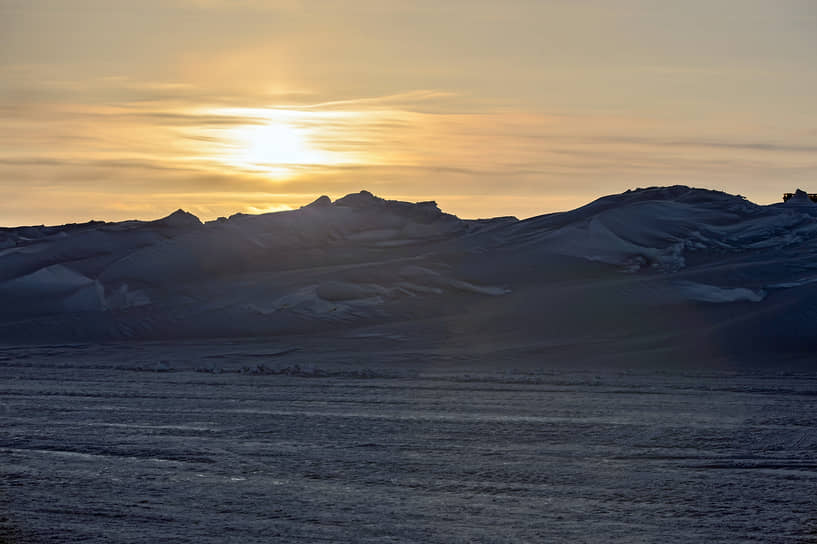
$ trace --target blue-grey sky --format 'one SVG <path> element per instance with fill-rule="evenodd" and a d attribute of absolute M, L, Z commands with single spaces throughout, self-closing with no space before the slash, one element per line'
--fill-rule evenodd
<path fill-rule="evenodd" d="M 0 0 L 0 187 L 7 196 L 0 204 L 0 224 L 47 223 L 96 219 L 153 218 L 182 206 L 205 218 L 241 211 L 257 212 L 297 207 L 324 193 L 334 197 L 365 188 L 387 198 L 437 200 L 443 209 L 468 217 L 514 214 L 521 217 L 575 207 L 599 196 L 636 187 L 680 183 L 730 191 L 764 204 L 797 187 L 817 191 L 817 2 L 803 0 L 617 1 L 398 1 L 121 0 Z"/>

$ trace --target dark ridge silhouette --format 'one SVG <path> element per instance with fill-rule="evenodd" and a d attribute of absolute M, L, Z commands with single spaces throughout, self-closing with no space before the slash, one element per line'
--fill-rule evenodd
<path fill-rule="evenodd" d="M 808 357 L 817 346 L 817 336 L 812 327 L 817 309 L 817 207 L 800 191 L 784 203 L 762 207 L 734 194 L 675 185 L 640 189 L 604 197 L 569 212 L 547 214 L 520 221 L 512 217 L 466 220 L 441 211 L 434 201 L 413 203 L 383 199 L 363 190 L 334 201 L 324 196 L 297 210 L 257 215 L 238 214 L 205 223 L 181 209 L 157 221 L 98 222 L 54 227 L 21 227 L 0 229 L 0 341 L 11 343 L 301 335 L 307 337 L 356 334 L 401 339 L 402 346 L 512 355 L 517 358 L 573 359 L 750 360 Z"/>

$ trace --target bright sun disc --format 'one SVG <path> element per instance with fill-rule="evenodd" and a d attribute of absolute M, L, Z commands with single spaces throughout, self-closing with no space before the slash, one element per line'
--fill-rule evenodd
<path fill-rule="evenodd" d="M 239 143 L 242 148 L 242 162 L 256 166 L 264 166 L 286 164 L 308 164 L 316 161 L 318 153 L 309 147 L 305 136 L 301 130 L 285 123 L 275 123 L 259 126 L 252 126 L 240 129 Z"/>
<path fill-rule="evenodd" d="M 247 122 L 223 127 L 219 126 L 196 131 L 195 137 L 202 141 L 198 146 L 200 156 L 227 166 L 277 179 L 289 178 L 309 170 L 344 164 L 352 164 L 370 160 L 368 154 L 337 144 L 349 139 L 360 120 L 360 114 L 343 112 L 308 112 L 278 109 L 237 109 L 206 110 L 208 115 L 223 115 L 238 118 L 246 118 Z"/>

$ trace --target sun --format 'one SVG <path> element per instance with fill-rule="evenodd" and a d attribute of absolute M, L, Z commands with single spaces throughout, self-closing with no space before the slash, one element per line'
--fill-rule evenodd
<path fill-rule="evenodd" d="M 285 115 L 281 112 L 272 112 L 265 118 L 248 119 L 249 123 L 236 125 L 216 132 L 214 151 L 213 155 L 221 163 L 277 178 L 290 176 L 302 167 L 307 167 L 334 162 L 331 154 L 315 145 L 310 141 L 315 137 L 316 128 L 292 115 Z"/>
<path fill-rule="evenodd" d="M 344 112 L 321 112 L 280 109 L 223 108 L 203 110 L 206 115 L 235 119 L 236 123 L 215 124 L 208 127 L 198 127 L 189 134 L 191 140 L 196 140 L 195 153 L 199 159 L 217 168 L 226 167 L 264 176 L 276 180 L 293 178 L 310 171 L 319 171 L 326 168 L 359 163 L 369 160 L 369 154 L 343 145 L 354 135 L 355 127 L 360 124 L 359 114 Z"/>
<path fill-rule="evenodd" d="M 318 162 L 320 154 L 310 146 L 304 130 L 283 122 L 275 122 L 262 125 L 244 127 L 237 129 L 238 159 L 247 165 L 261 167 L 283 165 L 300 165 Z"/>

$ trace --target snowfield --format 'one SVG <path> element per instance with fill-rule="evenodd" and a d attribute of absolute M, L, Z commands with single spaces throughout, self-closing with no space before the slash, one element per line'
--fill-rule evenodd
<path fill-rule="evenodd" d="M 12 542 L 239 543 L 386 542 L 417 543 L 495 542 L 810 542 L 817 534 L 813 500 L 817 482 L 817 374 L 695 370 L 673 371 L 554 368 L 491 368 L 454 355 L 379 352 L 386 340 L 354 337 L 345 343 L 367 351 L 328 349 L 308 354 L 294 346 L 247 342 L 7 348 L 1 351 L 0 410 L 0 534 Z"/>
<path fill-rule="evenodd" d="M 389 202 L 364 191 L 333 201 L 324 196 L 299 210 L 253 216 L 240 214 L 206 223 L 181 210 L 161 220 L 0 229 L 0 542 L 198 542 L 415 542 L 817 542 L 814 493 L 817 488 L 817 207 L 801 192 L 788 202 L 763 207 L 726 193 L 678 186 L 634 190 L 600 199 L 573 211 L 530 218 L 461 219 L 440 211 L 434 202 Z"/>
<path fill-rule="evenodd" d="M 405 347 L 429 348 L 454 343 L 480 351 L 524 348 L 545 360 L 554 343 L 575 351 L 577 357 L 607 358 L 611 352 L 625 360 L 654 357 L 656 351 L 673 363 L 698 358 L 764 361 L 770 356 L 809 359 L 817 346 L 817 333 L 813 325 L 817 310 L 817 207 L 801 192 L 787 202 L 763 207 L 725 193 L 679 186 L 643 189 L 605 197 L 576 210 L 526 219 L 463 220 L 440 211 L 434 202 L 413 203 L 384 200 L 364 191 L 333 201 L 324 196 L 299 210 L 252 216 L 240 214 L 204 224 L 181 209 L 163 220 L 0 229 L 0 340 L 7 343 L 69 342 L 284 336 L 294 334 L 355 333 L 405 337 Z M 587 338 L 604 339 L 604 350 L 591 350 Z"/>

